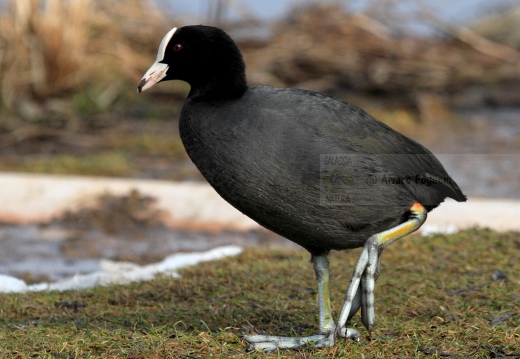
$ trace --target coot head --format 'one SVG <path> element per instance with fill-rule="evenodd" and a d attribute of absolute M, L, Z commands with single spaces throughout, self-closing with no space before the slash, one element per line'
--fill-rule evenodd
<path fill-rule="evenodd" d="M 138 92 L 142 92 L 159 82 L 170 80 L 182 80 L 190 84 L 191 88 L 190 96 L 202 96 L 218 98 L 235 98 L 240 96 L 247 88 L 245 73 L 245 64 L 238 48 L 234 42 L 225 32 L 218 28 L 200 25 L 174 28 L 168 32 L 162 40 L 158 51 L 156 61 L 145 74 L 138 85 Z"/>

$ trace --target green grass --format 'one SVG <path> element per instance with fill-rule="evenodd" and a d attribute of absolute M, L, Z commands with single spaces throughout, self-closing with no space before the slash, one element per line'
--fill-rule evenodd
<path fill-rule="evenodd" d="M 159 171 L 159 177 L 165 179 L 194 178 L 193 170 L 184 170 L 183 164 L 189 161 L 174 123 L 152 121 L 118 126 L 103 131 L 96 136 L 99 145 L 85 148 L 57 144 L 45 144 L 51 149 L 43 152 L 36 143 L 32 149 L 20 154 L 10 152 L 0 160 L 0 171 L 8 171 L 73 175 L 84 175 L 122 177 L 147 177 Z M 76 137 L 81 138 L 81 134 Z"/>
<path fill-rule="evenodd" d="M 110 136 L 107 142 L 111 148 L 133 155 L 159 157 L 166 158 L 171 161 L 186 160 L 187 156 L 179 136 L 177 133 L 173 135 L 169 133 L 165 135 L 155 133 L 153 134 L 145 132 L 144 133 L 122 136 L 119 134 Z M 167 124 L 164 126 L 175 126 L 172 124 Z"/>
<path fill-rule="evenodd" d="M 384 253 L 382 273 L 376 287 L 376 303 L 377 323 L 371 339 L 360 323 L 359 315 L 354 318 L 352 325 L 361 330 L 363 337 L 360 343 L 342 340 L 334 348 L 276 352 L 268 354 L 243 351 L 247 344 L 240 338 L 249 325 L 273 334 L 292 335 L 313 333 L 316 329 L 317 313 L 313 272 L 306 251 L 250 249 L 240 256 L 216 262 L 205 263 L 183 271 L 181 280 L 161 277 L 156 280 L 122 286 L 101 287 L 75 292 L 50 292 L 0 295 L 0 358 L 15 358 L 272 358 L 438 358 L 495 358 L 520 355 L 520 233 L 500 234 L 485 230 L 470 230 L 454 235 L 440 235 L 429 237 L 412 236 L 389 247 Z M 359 251 L 331 253 L 331 278 L 333 307 L 337 315 Z M 492 274 L 500 269 L 510 280 L 492 280 Z M 512 317 L 496 324 L 490 322 L 508 313 L 516 313 Z"/>
<path fill-rule="evenodd" d="M 118 151 L 106 151 L 82 156 L 63 154 L 49 156 L 45 155 L 28 157 L 14 169 L 19 171 L 26 172 L 57 174 L 90 175 L 105 176 L 124 176 L 131 175 L 133 170 L 130 157 L 126 153 Z"/>

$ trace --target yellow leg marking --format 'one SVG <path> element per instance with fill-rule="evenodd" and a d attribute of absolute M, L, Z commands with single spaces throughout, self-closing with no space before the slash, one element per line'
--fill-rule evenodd
<path fill-rule="evenodd" d="M 384 248 L 396 240 L 405 236 L 417 230 L 425 221 L 427 216 L 427 212 L 425 208 L 417 201 L 410 209 L 411 214 L 409 219 L 404 223 L 386 231 L 380 233 L 376 235 L 379 244 Z"/>

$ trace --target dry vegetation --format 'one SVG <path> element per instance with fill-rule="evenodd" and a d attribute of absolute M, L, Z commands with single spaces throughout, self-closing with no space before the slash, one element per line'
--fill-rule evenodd
<path fill-rule="evenodd" d="M 119 95 L 121 82 L 127 79 L 136 80 L 155 49 L 158 35 L 168 27 L 163 16 L 152 7 L 147 0 L 113 1 L 83 0 L 68 1 L 54 0 L 36 0 L 20 1 L 10 0 L 8 10 L 0 15 L 0 96 L 3 107 L 29 120 L 40 119 L 38 112 L 44 113 L 54 107 L 67 107 L 67 105 L 50 99 L 69 98 L 74 94 L 94 85 L 99 89 L 97 96 L 92 100 L 101 108 L 107 108 Z"/>
<path fill-rule="evenodd" d="M 111 148 L 94 129 L 109 127 L 122 119 L 176 118 L 186 88 L 178 87 L 182 96 L 168 97 L 168 115 L 163 115 L 160 96 L 134 96 L 135 85 L 155 56 L 157 45 L 165 32 L 173 25 L 183 24 L 157 9 L 150 0 L 109 1 L 93 0 L 34 0 L 20 1 L 10 0 L 8 8 L 0 13 L 0 149 L 6 155 L 24 153 L 57 153 L 76 154 L 83 149 L 90 151 Z M 422 114 L 424 94 L 456 92 L 468 86 L 520 82 L 520 53 L 515 49 L 487 40 L 468 30 L 443 24 L 439 26 L 448 34 L 442 38 L 419 38 L 396 32 L 372 17 L 347 13 L 336 5 L 317 4 L 296 9 L 276 25 L 271 38 L 259 41 L 242 38 L 239 43 L 246 58 L 250 83 L 305 88 L 328 92 L 340 96 L 346 90 L 363 94 L 389 94 L 404 99 Z M 520 105 L 520 94 L 514 86 L 505 97 L 501 91 L 494 97 Z M 0 168 L 11 170 L 21 161 L 16 158 L 6 165 L 0 163 Z M 227 24 L 226 28 L 238 35 L 242 24 Z M 41 143 L 52 144 L 52 150 L 41 150 Z M 165 86 L 154 91 L 169 91 L 173 86 Z"/>
<path fill-rule="evenodd" d="M 285 23 L 279 25 L 275 36 L 267 47 L 246 53 L 248 65 L 253 68 L 255 79 L 260 82 L 275 83 L 286 86 L 306 87 L 329 91 L 339 87 L 354 89 L 360 91 L 406 94 L 417 91 L 423 92 L 455 90 L 474 84 L 498 83 L 520 78 L 520 52 L 506 46 L 486 40 L 470 30 L 432 20 L 440 30 L 449 34 L 444 39 L 421 38 L 410 36 L 400 36 L 382 23 L 365 15 L 344 13 L 338 5 L 323 4 L 297 9 Z"/>

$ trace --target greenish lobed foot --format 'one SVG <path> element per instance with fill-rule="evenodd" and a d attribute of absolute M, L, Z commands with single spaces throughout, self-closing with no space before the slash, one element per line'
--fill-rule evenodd
<path fill-rule="evenodd" d="M 262 350 L 267 352 L 279 349 L 296 349 L 304 346 L 309 345 L 315 348 L 322 348 L 334 346 L 336 331 L 334 330 L 329 333 L 320 334 L 304 337 L 289 337 L 265 335 L 248 335 L 243 338 L 250 344 L 247 350 Z M 352 339 L 356 341 L 360 341 L 360 334 L 357 330 L 349 328 L 343 328 L 336 333 L 343 338 Z"/>

